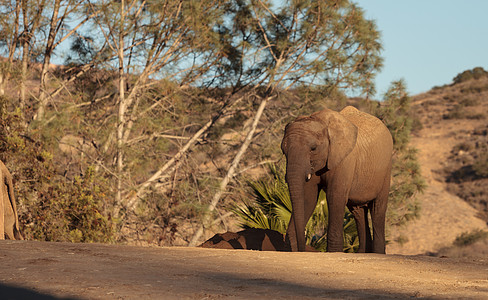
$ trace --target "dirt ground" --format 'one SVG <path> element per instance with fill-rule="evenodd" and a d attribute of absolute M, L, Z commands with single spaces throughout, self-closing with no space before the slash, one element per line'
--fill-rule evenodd
<path fill-rule="evenodd" d="M 278 298 L 293 299 L 392 299 L 415 298 L 444 299 L 449 298 L 488 299 L 488 260 L 470 260 L 417 256 L 329 253 L 301 253 L 173 247 L 165 248 L 91 244 L 52 243 L 29 241 L 0 241 L 0 299 L 227 299 L 274 299 Z"/>

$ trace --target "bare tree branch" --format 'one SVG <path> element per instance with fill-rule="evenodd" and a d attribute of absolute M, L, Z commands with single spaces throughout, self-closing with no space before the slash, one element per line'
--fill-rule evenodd
<path fill-rule="evenodd" d="M 193 236 L 188 246 L 195 246 L 201 237 L 203 233 L 205 226 L 208 226 L 211 216 L 226 189 L 229 182 L 234 176 L 236 172 L 237 167 L 242 157 L 251 143 L 253 137 L 262 115 L 267 104 L 273 97 L 265 97 L 261 102 L 259 107 L 254 117 L 252 125 L 244 141 L 234 159 L 226 175 L 221 182 L 218 190 L 215 194 L 211 202 L 207 208 L 204 215 L 202 224 Z"/>
<path fill-rule="evenodd" d="M 132 196 L 127 199 L 126 205 L 128 210 L 133 210 L 137 204 L 140 198 L 144 197 L 147 193 L 148 189 L 151 185 L 159 180 L 169 169 L 177 161 L 193 146 L 195 145 L 200 137 L 222 116 L 229 112 L 231 108 L 241 101 L 242 101 L 243 97 L 242 96 L 230 105 L 226 106 L 215 116 L 210 120 L 196 132 L 177 154 L 167 162 L 154 174 L 147 180 L 138 187 L 136 191 Z"/>

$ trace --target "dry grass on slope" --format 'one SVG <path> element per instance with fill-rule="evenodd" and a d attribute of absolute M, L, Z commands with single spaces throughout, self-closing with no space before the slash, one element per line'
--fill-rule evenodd
<path fill-rule="evenodd" d="M 392 234 L 392 242 L 389 246 L 389 253 L 416 254 L 439 252 L 441 248 L 444 253 L 459 253 L 464 250 L 447 250 L 461 234 L 478 230 L 487 230 L 488 212 L 488 157 L 487 153 L 488 137 L 488 77 L 433 89 L 428 92 L 414 97 L 412 108 L 413 115 L 420 121 L 411 143 L 419 150 L 419 158 L 428 187 L 424 194 L 418 196 L 422 206 L 421 217 L 409 223 L 403 228 Z"/>

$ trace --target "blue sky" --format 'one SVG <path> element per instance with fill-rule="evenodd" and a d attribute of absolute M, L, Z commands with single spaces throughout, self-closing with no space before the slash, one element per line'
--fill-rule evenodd
<path fill-rule="evenodd" d="M 376 20 L 377 27 L 381 32 L 383 49 L 384 67 L 376 77 L 377 98 L 381 98 L 391 82 L 403 78 L 411 95 L 427 91 L 433 87 L 451 83 L 453 78 L 459 73 L 465 70 L 480 66 L 488 71 L 488 0 L 468 0 L 464 1 L 446 0 L 355 0 L 365 10 L 367 18 Z"/>

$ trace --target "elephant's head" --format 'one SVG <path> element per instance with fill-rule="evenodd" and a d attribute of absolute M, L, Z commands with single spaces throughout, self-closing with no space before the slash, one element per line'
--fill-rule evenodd
<path fill-rule="evenodd" d="M 281 148 L 287 159 L 286 178 L 289 188 L 295 219 L 296 235 L 299 251 L 304 251 L 305 243 L 304 231 L 305 223 L 309 220 L 304 220 L 304 197 L 305 185 L 314 175 L 319 175 L 327 171 L 336 168 L 353 149 L 356 143 L 358 128 L 339 113 L 326 109 L 306 117 L 300 117 L 286 126 Z"/>
<path fill-rule="evenodd" d="M 327 109 L 305 117 L 300 117 L 286 126 L 281 148 L 287 159 L 287 177 L 291 176 L 307 180 L 308 181 L 313 174 L 333 169 L 352 151 L 356 143 L 358 130 L 356 126 L 337 112 Z M 296 173 L 299 169 L 301 173 Z"/>

